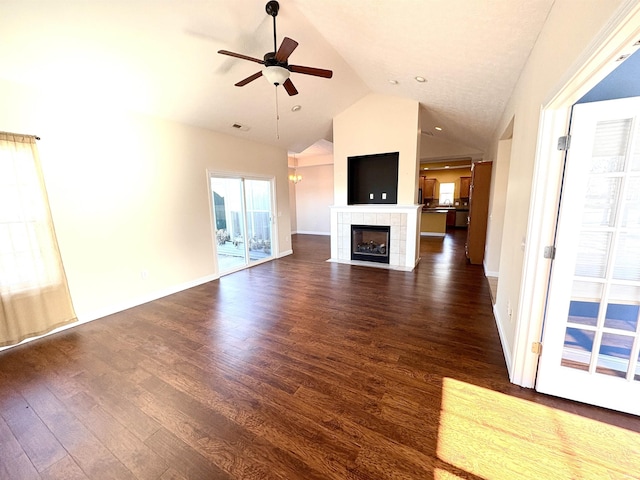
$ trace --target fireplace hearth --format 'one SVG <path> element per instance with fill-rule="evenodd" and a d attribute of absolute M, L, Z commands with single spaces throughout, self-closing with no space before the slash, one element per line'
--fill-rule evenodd
<path fill-rule="evenodd" d="M 372 225 L 351 225 L 352 238 L 351 247 L 351 260 L 375 262 L 389 264 L 389 256 L 390 226 Z"/>
<path fill-rule="evenodd" d="M 331 207 L 331 257 L 328 261 L 347 264 L 406 271 L 412 271 L 418 263 L 420 220 L 423 205 L 344 205 Z M 373 239 L 378 243 L 386 243 L 386 251 L 389 257 L 383 261 L 361 261 L 355 260 L 352 254 L 353 226 L 381 226 L 389 229 L 389 238 L 388 242 Z M 377 260 L 380 256 L 373 256 Z"/>

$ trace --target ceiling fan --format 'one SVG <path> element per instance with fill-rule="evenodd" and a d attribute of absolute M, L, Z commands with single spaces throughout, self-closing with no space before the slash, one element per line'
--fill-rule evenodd
<path fill-rule="evenodd" d="M 241 87 L 262 76 L 263 76 L 271 83 L 277 86 L 281 84 L 290 96 L 298 94 L 298 92 L 290 78 L 290 72 L 303 74 L 326 78 L 331 78 L 333 74 L 332 70 L 327 70 L 318 68 L 288 64 L 288 58 L 298 45 L 296 41 L 287 37 L 284 38 L 279 48 L 277 48 L 276 35 L 276 19 L 279 9 L 279 3 L 273 0 L 266 3 L 266 12 L 273 17 L 273 29 L 274 51 L 266 53 L 262 60 L 241 54 L 232 52 L 225 50 L 219 50 L 217 53 L 251 61 L 264 65 L 264 69 L 236 83 L 235 86 Z"/>

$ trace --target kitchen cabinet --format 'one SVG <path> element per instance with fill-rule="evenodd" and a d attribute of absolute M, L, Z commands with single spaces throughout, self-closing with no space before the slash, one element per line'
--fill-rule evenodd
<path fill-rule="evenodd" d="M 488 215 L 492 162 L 479 162 L 472 165 L 472 172 L 469 201 L 469 221 L 467 235 L 467 241 L 465 246 L 466 256 L 471 264 L 482 264 L 484 259 L 484 254 L 486 238 Z"/>
<path fill-rule="evenodd" d="M 443 209 L 424 209 L 421 215 L 421 235 L 444 237 L 446 234 L 446 221 L 447 211 Z"/>
<path fill-rule="evenodd" d="M 464 199 L 468 199 L 470 195 L 471 177 L 460 177 L 460 193 L 459 198 Z"/>
<path fill-rule="evenodd" d="M 434 178 L 428 178 L 424 176 L 420 176 L 419 188 L 421 188 L 422 194 L 422 203 L 426 203 L 426 201 L 430 201 L 434 199 L 435 195 L 436 179 Z"/>
<path fill-rule="evenodd" d="M 449 211 L 448 209 L 446 223 L 447 228 L 451 227 L 455 227 L 456 221 L 456 210 L 454 209 L 450 209 Z"/>
<path fill-rule="evenodd" d="M 456 209 L 456 214 L 455 227 L 462 228 L 467 228 L 468 220 L 468 216 L 469 212 L 468 209 L 462 210 L 463 209 L 458 209 L 457 211 Z"/>

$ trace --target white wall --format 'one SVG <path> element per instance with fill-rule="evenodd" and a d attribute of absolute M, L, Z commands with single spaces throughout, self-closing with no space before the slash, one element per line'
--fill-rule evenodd
<path fill-rule="evenodd" d="M 413 100 L 376 94 L 370 94 L 362 99 L 334 118 L 334 197 L 335 205 L 347 205 L 347 157 L 392 152 L 399 152 L 398 205 L 411 205 L 417 203 L 417 190 L 419 163 L 419 103 Z"/>
<path fill-rule="evenodd" d="M 493 163 L 491 184 L 490 191 L 489 212 L 484 263 L 485 276 L 499 276 L 500 260 L 506 203 L 508 177 L 511 151 L 511 138 L 500 141 L 495 161 Z"/>
<path fill-rule="evenodd" d="M 296 192 L 295 185 L 289 181 L 288 184 L 289 199 L 290 213 L 290 225 L 291 233 L 297 233 L 297 213 L 296 196 Z M 294 174 L 296 170 L 293 168 L 289 167 L 288 171 L 288 175 Z"/>
<path fill-rule="evenodd" d="M 334 183 L 334 168 L 332 164 L 298 167 L 297 172 L 303 176 L 303 180 L 295 186 L 297 221 L 297 233 L 304 234 L 311 234 L 330 235 L 331 225 L 330 207 L 333 203 L 334 195 L 333 189 Z"/>
<path fill-rule="evenodd" d="M 554 4 L 503 114 L 487 158 L 495 158 L 500 140 L 499 135 L 506 130 L 511 119 L 515 117 L 517 121 L 513 134 L 511 158 L 508 179 L 502 247 L 499 272 L 499 282 L 495 310 L 497 322 L 509 367 L 520 359 L 513 357 L 518 331 L 526 330 L 531 322 L 540 322 L 530 311 L 521 311 L 519 304 L 523 291 L 524 254 L 529 233 L 527 229 L 530 213 L 532 182 L 537 146 L 541 108 L 564 84 L 575 70 L 575 65 L 591 41 L 614 15 L 623 0 L 590 1 L 587 8 L 581 7 L 582 3 L 574 0 L 557 0 Z M 508 305 L 513 309 L 513 316 L 510 320 L 507 310 Z M 523 347 L 521 355 L 534 355 Z M 531 252 L 536 257 L 543 252 Z"/>
<path fill-rule="evenodd" d="M 216 277 L 207 170 L 256 174 L 276 178 L 278 221 L 277 256 L 291 251 L 286 151 L 213 132 L 159 119 L 118 111 L 111 111 L 108 106 L 99 104 L 99 98 L 55 98 L 3 81 L 0 85 L 0 130 L 38 135 L 42 138 L 38 143 L 55 226 L 74 306 L 80 320 L 92 319 Z M 142 271 L 148 272 L 148 277 L 143 279 Z"/>

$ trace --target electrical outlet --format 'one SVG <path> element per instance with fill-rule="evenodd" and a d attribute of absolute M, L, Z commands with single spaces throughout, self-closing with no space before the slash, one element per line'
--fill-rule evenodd
<path fill-rule="evenodd" d="M 148 270 L 145 269 L 140 272 L 140 276 L 142 280 L 147 280 L 149 275 L 149 274 Z"/>
<path fill-rule="evenodd" d="M 370 199 L 374 199 L 374 194 L 372 193 L 370 193 L 369 196 Z"/>

